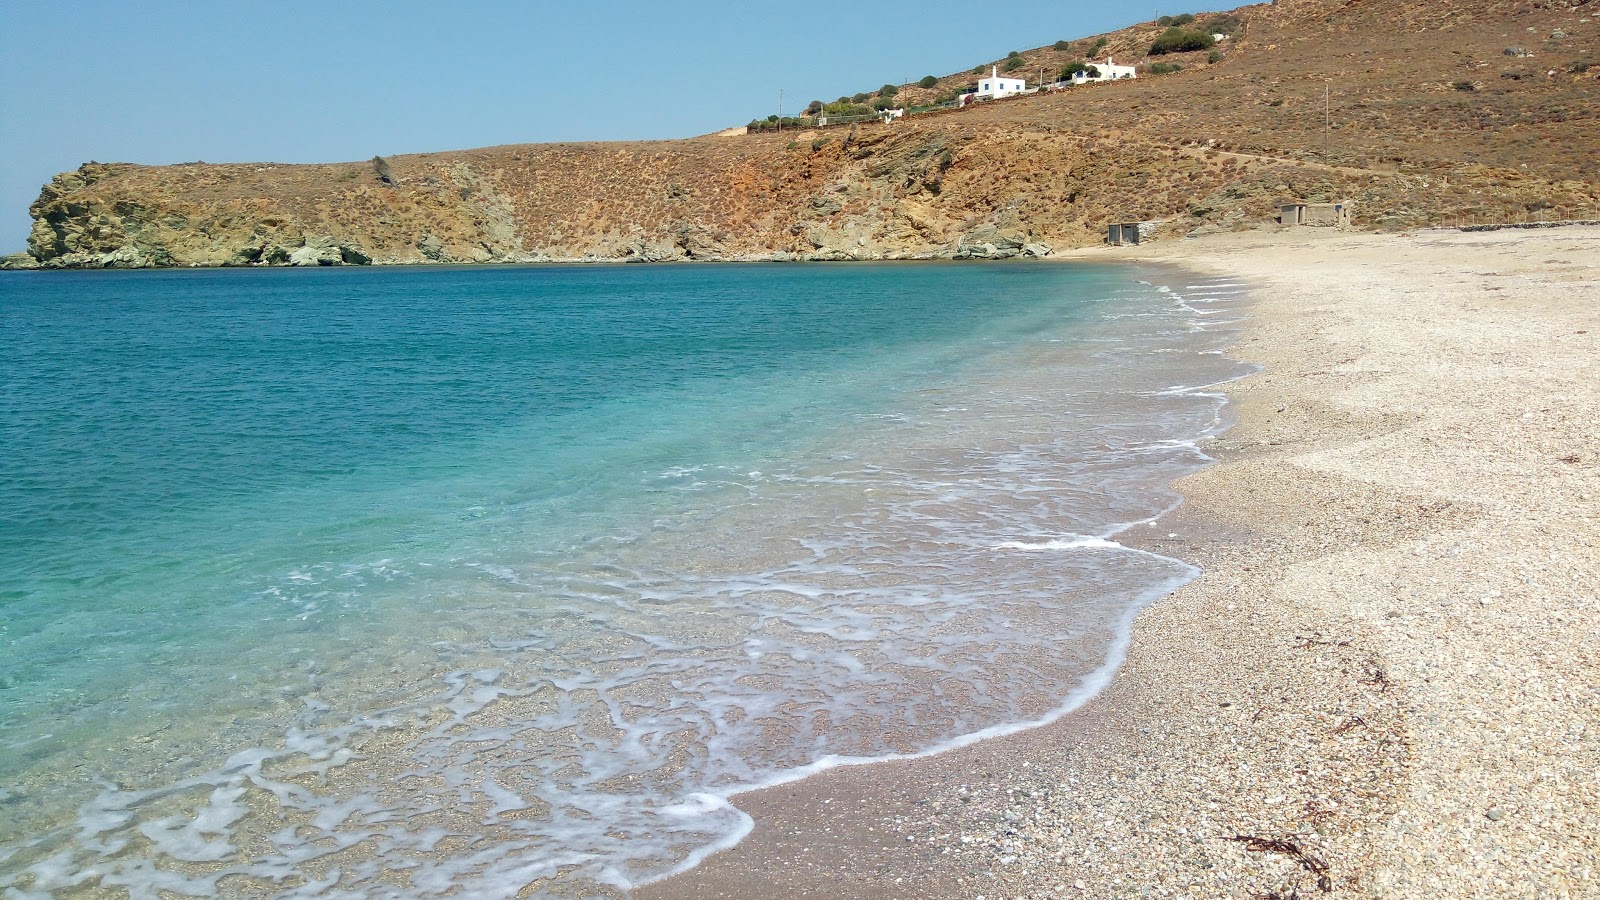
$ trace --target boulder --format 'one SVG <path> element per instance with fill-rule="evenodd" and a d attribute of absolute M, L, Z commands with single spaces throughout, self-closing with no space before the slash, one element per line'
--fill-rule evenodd
<path fill-rule="evenodd" d="M 1022 247 L 1022 255 L 1037 258 L 1041 258 L 1049 256 L 1053 249 L 1047 244 L 1035 242 L 1026 244 Z"/>
<path fill-rule="evenodd" d="M 727 254 L 727 248 L 707 226 L 696 224 L 682 224 L 675 230 L 675 242 L 686 258 L 702 260 L 724 258 Z"/>
<path fill-rule="evenodd" d="M 685 258 L 685 251 L 676 244 L 646 241 L 641 239 L 628 243 L 620 254 L 627 262 L 650 263 L 681 260 Z"/>
<path fill-rule="evenodd" d="M 417 248 L 425 258 L 437 262 L 448 262 L 452 261 L 446 252 L 444 242 L 432 233 L 424 233 L 416 242 Z"/>

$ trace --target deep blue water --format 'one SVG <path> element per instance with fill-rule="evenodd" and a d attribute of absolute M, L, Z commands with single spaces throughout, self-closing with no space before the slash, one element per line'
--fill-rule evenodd
<path fill-rule="evenodd" d="M 453 809 L 494 839 L 495 853 L 422 865 L 435 882 L 497 895 L 567 862 L 594 884 L 625 885 L 683 863 L 684 844 L 713 844 L 739 829 L 724 793 L 833 753 L 883 756 L 1047 713 L 1099 672 L 1132 609 L 1188 575 L 1182 564 L 1095 542 L 1172 504 L 1164 482 L 1204 462 L 1192 441 L 1217 425 L 1218 398 L 1182 389 L 1238 374 L 1193 311 L 1127 268 L 1081 265 L 876 265 L 29 273 L 0 278 L 0 805 L 0 886 L 20 890 L 91 877 L 133 890 L 150 883 L 138 859 L 181 873 L 194 893 L 285 868 L 358 894 L 375 890 L 352 859 L 291 846 L 253 857 L 237 848 L 298 812 L 328 816 L 330 840 L 386 835 L 386 865 L 431 858 L 432 821 L 398 827 L 377 810 Z M 295 765 L 345 780 L 309 796 L 268 787 Z M 115 822 L 47 868 L 39 861 L 83 821 Z M 650 785 L 617 801 L 614 780 L 644 778 Z"/>

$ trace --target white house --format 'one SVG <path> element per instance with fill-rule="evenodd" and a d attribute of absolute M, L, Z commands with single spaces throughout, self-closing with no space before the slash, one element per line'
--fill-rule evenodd
<path fill-rule="evenodd" d="M 1112 57 L 1108 56 L 1104 63 L 1089 63 L 1094 69 L 1098 70 L 1098 74 L 1091 74 L 1087 71 L 1077 73 L 1070 78 L 1070 83 L 1075 85 L 1093 82 L 1101 82 L 1136 78 L 1136 70 L 1134 66 L 1121 66 L 1115 65 Z"/>
<path fill-rule="evenodd" d="M 998 75 L 998 67 L 992 67 L 991 76 L 980 80 L 977 92 L 973 96 L 979 98 L 987 98 L 998 99 L 1027 92 L 1025 79 L 1006 78 Z"/>

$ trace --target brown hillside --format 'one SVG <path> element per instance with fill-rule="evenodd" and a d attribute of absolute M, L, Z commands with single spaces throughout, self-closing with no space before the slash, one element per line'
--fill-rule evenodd
<path fill-rule="evenodd" d="M 1407 0 L 1285 0 L 1236 10 L 1244 27 L 1215 50 L 1162 56 L 1185 67 L 1174 75 L 1149 75 L 1143 53 L 1161 28 L 1150 22 L 1107 35 L 1106 53 L 1142 65 L 1139 79 L 999 101 L 894 123 L 664 142 L 523 145 L 325 165 L 89 165 L 52 181 L 33 208 L 32 259 L 49 266 L 219 265 L 573 259 L 888 258 L 1006 254 L 1097 242 L 1107 221 L 1160 220 L 1168 233 L 1250 226 L 1267 220 L 1277 201 L 1351 199 L 1364 227 L 1406 227 L 1469 220 L 1594 214 L 1600 199 L 1600 4 L 1587 0 L 1438 2 Z M 1021 76 L 1083 58 L 1094 40 L 1080 38 L 1064 51 L 1046 47 L 1022 53 Z M 932 89 L 903 88 L 904 100 L 921 103 L 969 83 L 970 71 L 947 77 Z"/>

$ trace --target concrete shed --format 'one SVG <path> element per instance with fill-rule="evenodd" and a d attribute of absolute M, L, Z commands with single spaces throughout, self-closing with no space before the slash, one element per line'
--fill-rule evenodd
<path fill-rule="evenodd" d="M 1119 245 L 1137 245 L 1152 235 L 1156 226 L 1156 222 L 1133 222 L 1131 223 L 1113 223 L 1108 226 L 1108 232 L 1107 243 L 1114 246 Z"/>
<path fill-rule="evenodd" d="M 1348 227 L 1351 223 L 1351 213 L 1352 205 L 1347 201 L 1338 203 L 1294 204 L 1284 204 L 1280 206 L 1279 222 L 1286 225 L 1320 227 Z"/>

